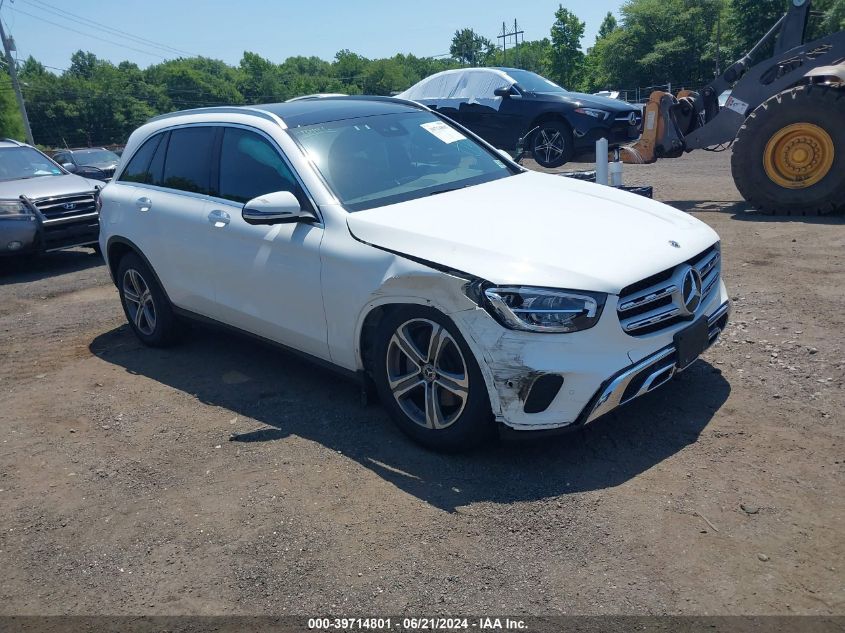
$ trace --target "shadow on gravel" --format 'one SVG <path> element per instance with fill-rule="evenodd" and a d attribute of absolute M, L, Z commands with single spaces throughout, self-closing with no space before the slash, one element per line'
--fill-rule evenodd
<path fill-rule="evenodd" d="M 76 272 L 99 266 L 104 265 L 103 257 L 95 253 L 89 248 L 75 250 L 60 251 L 37 256 L 16 256 L 0 258 L 0 285 L 15 283 L 23 283 Z"/>
<path fill-rule="evenodd" d="M 704 427 L 728 397 L 731 388 L 719 370 L 700 360 L 668 385 L 578 431 L 560 437 L 494 443 L 467 454 L 446 455 L 430 452 L 409 441 L 395 428 L 381 406 L 360 406 L 357 386 L 326 370 L 292 355 L 244 337 L 199 326 L 188 331 L 182 344 L 166 350 L 141 347 L 126 325 L 98 336 L 89 347 L 100 359 L 197 397 L 200 401 L 261 423 L 254 430 L 235 435 L 230 439 L 244 443 L 278 441 L 293 435 L 311 440 L 358 462 L 405 492 L 448 512 L 473 502 L 511 503 L 617 486 L 666 459 L 695 442 Z"/>
<path fill-rule="evenodd" d="M 776 216 L 764 214 L 750 206 L 747 202 L 735 201 L 669 200 L 664 202 L 682 211 L 689 212 L 710 212 L 731 213 L 734 220 L 760 222 L 800 222 L 808 224 L 835 225 L 845 224 L 845 216 L 841 213 L 823 216 Z"/>

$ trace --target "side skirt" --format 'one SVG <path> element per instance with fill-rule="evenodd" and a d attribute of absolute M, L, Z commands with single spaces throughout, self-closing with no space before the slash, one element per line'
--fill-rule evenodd
<path fill-rule="evenodd" d="M 259 341 L 305 360 L 313 364 L 332 371 L 344 378 L 364 387 L 364 373 L 347 369 L 335 364 L 330 361 L 309 354 L 262 336 L 187 310 L 173 306 L 173 310 L 176 315 L 183 318 L 210 326 L 214 328 L 224 330 Z"/>

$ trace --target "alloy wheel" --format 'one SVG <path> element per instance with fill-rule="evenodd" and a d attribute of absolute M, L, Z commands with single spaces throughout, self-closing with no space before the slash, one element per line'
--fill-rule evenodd
<path fill-rule="evenodd" d="M 565 141 L 563 136 L 560 131 L 554 128 L 541 128 L 537 133 L 533 152 L 535 159 L 544 164 L 550 164 L 559 158 L 564 153 L 565 147 Z"/>
<path fill-rule="evenodd" d="M 405 414 L 418 425 L 431 429 L 443 429 L 452 425 L 463 414 L 469 394 L 469 375 L 466 361 L 458 344 L 446 328 L 430 319 L 412 319 L 399 326 L 391 337 L 387 349 L 386 359 L 388 386 L 395 400 Z"/>
<path fill-rule="evenodd" d="M 149 336 L 153 334 L 156 324 L 156 313 L 155 304 L 149 287 L 141 274 L 133 268 L 128 268 L 124 274 L 122 285 L 124 302 L 130 319 L 140 333 Z"/>

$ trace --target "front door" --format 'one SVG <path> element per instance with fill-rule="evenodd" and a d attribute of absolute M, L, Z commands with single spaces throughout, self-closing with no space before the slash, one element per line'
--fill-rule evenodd
<path fill-rule="evenodd" d="M 209 238 L 211 272 L 215 286 L 215 318 L 223 322 L 324 359 L 329 358 L 320 276 L 320 246 L 324 230 L 320 224 L 296 223 L 265 225 L 250 225 L 242 218 L 242 209 L 245 202 L 262 194 L 279 191 L 292 191 L 304 206 L 310 204 L 278 147 L 262 133 L 239 127 L 224 127 L 220 151 L 219 182 L 216 193 L 207 210 L 205 229 Z"/>

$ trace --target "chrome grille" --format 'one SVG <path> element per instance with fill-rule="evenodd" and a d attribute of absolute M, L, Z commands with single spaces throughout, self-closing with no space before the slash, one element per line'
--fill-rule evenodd
<path fill-rule="evenodd" d="M 45 224 L 49 224 L 70 221 L 77 218 L 96 214 L 95 193 L 83 193 L 64 196 L 34 200 L 33 203 L 45 219 Z"/>
<path fill-rule="evenodd" d="M 621 291 L 617 311 L 622 329 L 631 336 L 641 336 L 657 332 L 676 324 L 694 318 L 716 288 L 720 277 L 721 263 L 720 249 L 718 243 L 687 261 L 628 286 Z M 690 312 L 679 298 L 684 294 L 683 278 L 690 267 L 697 271 L 701 281 L 701 301 Z"/>

